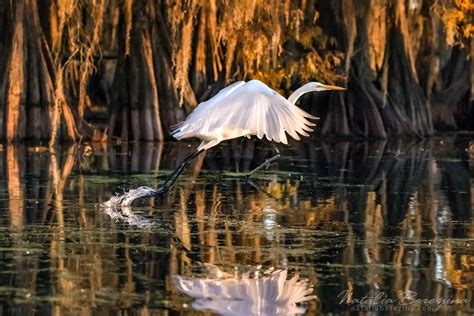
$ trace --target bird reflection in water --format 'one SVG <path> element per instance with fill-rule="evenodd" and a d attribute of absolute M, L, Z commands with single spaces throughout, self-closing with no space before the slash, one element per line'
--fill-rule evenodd
<path fill-rule="evenodd" d="M 225 144 L 214 151 L 208 152 L 202 162 L 203 172 L 197 177 L 200 169 L 191 177 L 185 178 L 167 198 L 154 201 L 155 222 L 168 221 L 178 239 L 191 252 L 182 254 L 177 247 L 171 248 L 169 276 L 190 275 L 194 266 L 192 254 L 201 261 L 224 267 L 262 264 L 266 267 L 274 266 L 278 268 L 302 266 L 302 272 L 310 276 L 321 304 L 308 303 L 308 310 L 327 312 L 336 308 L 347 310 L 349 303 L 341 304 L 336 294 L 348 289 L 356 297 L 385 291 L 398 298 L 408 291 L 414 291 L 425 298 L 467 297 L 471 295 L 473 269 L 472 242 L 472 182 L 469 171 L 473 164 L 463 146 L 459 148 L 445 140 L 443 144 L 430 141 L 415 143 L 323 143 L 315 150 L 310 143 L 300 143 L 281 152 L 285 157 L 296 156 L 293 151 L 300 153 L 305 160 L 279 161 L 276 170 L 260 172 L 254 180 L 264 190 L 257 190 L 228 172 L 240 173 L 250 169 L 268 154 L 248 141 Z M 165 170 L 172 170 L 176 160 L 164 159 Z M 167 289 L 174 289 L 169 281 Z M 211 279 L 207 274 L 202 280 Z M 237 305 L 246 305 L 237 300 Z"/>
<path fill-rule="evenodd" d="M 288 270 L 275 270 L 271 268 L 262 273 L 259 266 L 252 271 L 239 274 L 236 269 L 233 273 L 226 273 L 214 265 L 205 264 L 209 274 L 204 277 L 188 277 L 177 275 L 172 276 L 174 286 L 181 292 L 195 299 L 191 306 L 195 309 L 201 311 L 208 310 L 225 315 L 288 315 L 305 313 L 306 309 L 301 303 L 317 298 L 313 293 L 313 289 L 306 279 L 300 279 L 297 272 L 291 279 L 287 279 Z"/>

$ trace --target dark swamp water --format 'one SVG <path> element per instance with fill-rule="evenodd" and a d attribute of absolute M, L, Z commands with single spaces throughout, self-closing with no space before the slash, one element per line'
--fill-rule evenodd
<path fill-rule="evenodd" d="M 421 141 L 365 142 L 302 142 L 280 147 L 283 156 L 268 168 L 255 174 L 252 185 L 238 175 L 272 155 L 273 148 L 267 143 L 250 140 L 240 140 L 223 144 L 199 157 L 179 179 L 173 190 L 161 199 L 148 199 L 128 210 L 108 210 L 100 205 L 115 194 L 142 185 L 157 186 L 196 145 L 188 143 L 144 143 L 63 147 L 54 154 L 26 146 L 3 146 L 0 155 L 0 314 L 30 315 L 37 314 L 72 315 L 114 314 L 133 315 L 202 314 L 192 309 L 192 300 L 176 290 L 170 278 L 176 274 L 191 276 L 199 271 L 199 261 L 214 264 L 224 269 L 263 267 L 288 268 L 290 277 L 297 271 L 313 285 L 316 298 L 301 306 L 308 315 L 331 312 L 345 314 L 358 309 L 379 307 L 393 312 L 401 310 L 420 313 L 427 308 L 444 312 L 474 312 L 474 230 L 473 226 L 474 146 L 472 135 L 458 135 Z M 450 302 L 416 302 L 415 299 L 446 299 Z M 379 301 L 369 306 L 364 297 L 379 297 Z"/>

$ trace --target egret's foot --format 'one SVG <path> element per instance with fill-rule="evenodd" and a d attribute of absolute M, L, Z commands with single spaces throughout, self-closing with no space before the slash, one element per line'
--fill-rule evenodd
<path fill-rule="evenodd" d="M 256 172 L 264 168 L 268 168 L 272 162 L 279 158 L 280 156 L 280 154 L 279 153 L 274 156 L 265 160 L 263 163 L 247 173 L 245 176 L 246 181 L 247 180 Z"/>
<path fill-rule="evenodd" d="M 164 187 L 165 188 L 161 188 L 157 189 L 153 192 L 151 196 L 155 197 L 159 197 L 163 195 L 164 194 L 168 193 L 170 190 L 170 188 Z"/>

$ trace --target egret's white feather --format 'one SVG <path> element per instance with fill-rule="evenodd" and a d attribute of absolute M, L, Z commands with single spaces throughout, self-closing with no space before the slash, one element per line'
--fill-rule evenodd
<path fill-rule="evenodd" d="M 227 315 L 287 315 L 297 313 L 304 313 L 305 308 L 295 304 L 315 299 L 314 290 L 307 280 L 300 280 L 298 273 L 291 280 L 287 280 L 288 271 L 271 269 L 261 274 L 255 271 L 253 277 L 249 271 L 239 275 L 230 275 L 226 273 L 220 273 L 220 278 L 213 273 L 206 277 L 186 277 L 179 275 L 172 275 L 172 281 L 177 290 L 196 299 L 192 306 L 199 310 L 211 310 L 217 313 Z"/>
<path fill-rule="evenodd" d="M 206 114 L 207 111 L 211 108 L 219 105 L 222 100 L 227 96 L 240 87 L 246 83 L 243 81 L 238 81 L 226 87 L 221 90 L 214 96 L 210 99 L 199 104 L 183 123 L 189 120 L 191 121 L 199 118 Z"/>
<path fill-rule="evenodd" d="M 198 149 L 207 149 L 224 140 L 244 136 L 255 135 L 260 139 L 265 136 L 268 140 L 287 144 L 287 138 L 285 132 L 298 141 L 299 135 L 308 136 L 314 123 L 310 122 L 307 118 L 315 118 L 293 104 L 263 83 L 257 80 L 247 82 L 239 81 L 225 88 L 208 101 L 200 103 L 196 108 L 171 134 L 178 139 L 197 137 L 204 141 Z"/>

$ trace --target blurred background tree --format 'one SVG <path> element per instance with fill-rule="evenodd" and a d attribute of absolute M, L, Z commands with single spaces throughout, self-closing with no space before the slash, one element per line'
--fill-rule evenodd
<path fill-rule="evenodd" d="M 0 102 L 0 138 L 11 141 L 29 139 L 48 141 L 52 144 L 61 139 L 77 141 L 81 139 L 104 140 L 115 138 L 126 140 L 162 140 L 169 137 L 169 127 L 185 117 L 197 103 L 210 97 L 226 85 L 237 80 L 259 79 L 286 94 L 308 81 L 314 80 L 348 86 L 346 94 L 323 94 L 305 97 L 300 103 L 306 110 L 323 118 L 320 132 L 323 136 L 368 137 L 386 138 L 392 135 L 431 136 L 435 129 L 474 129 L 474 74 L 472 60 L 474 45 L 474 6 L 470 0 L 409 0 L 261 1 L 257 0 L 209 1 L 187 0 L 169 1 L 118 0 L 19 0 L 0 2 Z"/>

